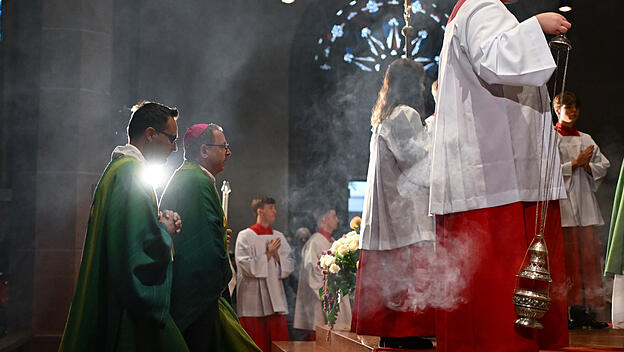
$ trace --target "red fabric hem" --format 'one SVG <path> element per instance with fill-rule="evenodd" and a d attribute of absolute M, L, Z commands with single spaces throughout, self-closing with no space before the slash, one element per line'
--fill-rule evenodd
<path fill-rule="evenodd" d="M 482 351 L 538 351 L 538 346 L 544 348 L 560 348 L 568 345 L 567 312 L 563 244 L 558 201 L 550 201 L 545 232 L 545 239 L 549 252 L 550 273 L 553 281 L 550 288 L 551 305 L 549 310 L 540 321 L 544 326 L 543 330 L 519 329 L 513 324 L 517 317 L 512 300 L 517 275 L 528 246 L 534 235 L 536 210 L 536 203 L 519 202 L 493 208 L 479 209 L 436 217 L 438 247 L 448 252 L 451 257 L 455 256 L 467 258 L 472 270 L 462 276 L 467 280 L 467 286 L 458 295 L 464 300 L 456 308 L 436 312 L 437 351 L 447 352 Z M 468 249 L 460 244 L 473 243 Z"/>
<path fill-rule="evenodd" d="M 264 352 L 270 352 L 272 341 L 289 341 L 288 329 L 285 315 L 276 314 L 263 317 L 239 317 L 239 320 L 242 326 L 259 348 Z"/>
<path fill-rule="evenodd" d="M 358 334 L 390 337 L 431 336 L 435 335 L 435 313 L 433 309 L 429 308 L 417 311 L 411 307 L 412 303 L 408 299 L 409 292 L 405 284 L 406 280 L 411 283 L 411 294 L 427 288 L 418 286 L 419 278 L 419 271 L 428 265 L 426 258 L 431 258 L 434 252 L 433 243 L 425 243 L 413 245 L 391 250 L 361 250 L 360 255 L 352 318 L 351 329 Z M 399 307 L 401 311 L 390 308 L 390 306 Z"/>

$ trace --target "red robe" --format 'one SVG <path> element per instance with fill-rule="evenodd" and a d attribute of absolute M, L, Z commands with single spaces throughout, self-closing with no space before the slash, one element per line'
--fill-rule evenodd
<path fill-rule="evenodd" d="M 418 283 L 419 271 L 429 263 L 423 258 L 430 258 L 434 251 L 433 244 L 429 242 L 423 242 L 391 250 L 361 250 L 360 254 L 356 287 L 352 317 L 351 330 L 358 334 L 391 337 L 399 337 L 418 336 L 422 337 L 435 335 L 435 311 L 428 306 L 423 310 L 410 309 L 401 311 L 390 308 L 388 298 L 395 302 L 405 303 L 407 290 L 394 290 L 396 297 L 386 297 L 381 293 L 386 285 L 400 286 L 403 280 L 410 280 L 414 283 Z M 405 268 L 398 273 L 397 268 Z M 400 280 L 392 283 L 393 278 Z M 426 290 L 426 286 L 419 288 Z"/>
<path fill-rule="evenodd" d="M 515 327 L 514 322 L 517 317 L 512 300 L 517 275 L 528 246 L 534 235 L 536 211 L 536 202 L 518 202 L 502 206 L 473 210 L 436 217 L 438 247 L 447 251 L 450 256 L 465 256 L 473 266 L 467 278 L 467 286 L 458 294 L 464 302 L 454 309 L 439 310 L 436 315 L 437 351 L 451 352 L 476 351 L 536 351 L 540 348 L 558 348 L 568 345 L 567 312 L 563 245 L 558 201 L 550 201 L 545 234 L 545 239 L 549 252 L 550 273 L 553 281 L 550 288 L 551 304 L 550 309 L 540 321 L 545 327 L 541 330 Z M 475 243 L 468 251 L 465 247 L 458 248 L 455 243 Z"/>

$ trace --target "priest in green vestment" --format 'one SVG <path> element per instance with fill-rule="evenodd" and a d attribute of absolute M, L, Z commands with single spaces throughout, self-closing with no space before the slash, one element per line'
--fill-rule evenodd
<path fill-rule="evenodd" d="M 177 211 L 185 223 L 180 235 L 175 237 L 174 243 L 176 258 L 173 264 L 173 277 L 171 301 L 171 314 L 184 337 L 191 352 L 206 351 L 259 351 L 251 339 L 241 327 L 236 315 L 222 295 L 229 295 L 227 287 L 232 276 L 227 251 L 227 239 L 226 218 L 221 205 L 216 185 L 215 176 L 223 170 L 226 162 L 231 153 L 222 128 L 214 124 L 198 124 L 190 127 L 184 135 L 184 146 L 185 160 L 182 166 L 174 173 L 163 194 L 160 206 Z"/>
<path fill-rule="evenodd" d="M 184 340 L 170 315 L 170 297 L 172 277 L 172 236 L 180 232 L 181 222 L 178 214 L 168 210 L 159 213 L 158 207 L 153 187 L 143 180 L 142 173 L 146 162 L 164 163 L 172 151 L 177 150 L 177 109 L 150 102 L 143 102 L 134 107 L 128 127 L 129 144 L 115 148 L 110 161 L 97 186 L 92 203 L 76 290 L 59 350 L 63 352 L 124 351 L 164 351 L 180 352 L 188 351 Z"/>
<path fill-rule="evenodd" d="M 605 265 L 605 276 L 611 276 L 614 278 L 612 300 L 612 320 L 613 328 L 620 329 L 624 329 L 624 203 L 622 199 L 624 188 L 624 162 L 623 162 L 615 194 L 611 220 L 610 226 Z"/>

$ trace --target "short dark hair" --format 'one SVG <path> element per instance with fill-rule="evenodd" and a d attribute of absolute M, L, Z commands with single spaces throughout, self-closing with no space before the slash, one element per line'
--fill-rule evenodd
<path fill-rule="evenodd" d="M 198 157 L 200 153 L 200 149 L 202 144 L 213 144 L 215 141 L 214 131 L 219 131 L 223 132 L 222 127 L 214 123 L 210 123 L 197 139 L 197 140 L 187 147 L 184 147 L 184 158 L 187 160 L 192 160 Z"/>
<path fill-rule="evenodd" d="M 127 129 L 128 136 L 131 140 L 137 138 L 144 132 L 146 128 L 151 127 L 160 131 L 164 130 L 170 117 L 177 119 L 179 113 L 177 108 L 171 108 L 159 103 L 146 101 L 142 101 L 133 106 L 130 120 Z"/>
<path fill-rule="evenodd" d="M 334 212 L 336 208 L 327 206 L 326 207 L 322 207 L 317 209 L 313 211 L 313 215 L 316 222 L 317 226 L 320 225 L 320 224 L 322 220 L 327 214 L 333 210 Z"/>
<path fill-rule="evenodd" d="M 257 216 L 257 211 L 258 209 L 262 209 L 267 204 L 276 204 L 276 203 L 274 199 L 270 197 L 265 195 L 266 196 L 261 196 L 253 198 L 251 202 L 251 209 L 253 214 Z"/>
<path fill-rule="evenodd" d="M 580 100 L 574 93 L 568 92 L 564 92 L 555 96 L 553 100 L 553 106 L 555 110 L 560 109 L 562 105 L 563 106 L 568 106 L 573 105 L 577 107 L 578 108 L 580 108 L 581 102 L 580 104 Z"/>

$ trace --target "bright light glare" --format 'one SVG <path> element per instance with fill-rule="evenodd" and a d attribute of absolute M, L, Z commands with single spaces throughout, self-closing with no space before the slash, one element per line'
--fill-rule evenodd
<path fill-rule="evenodd" d="M 163 186 L 167 179 L 165 164 L 146 164 L 143 169 L 141 176 L 142 181 L 150 185 L 155 189 Z"/>
<path fill-rule="evenodd" d="M 569 6 L 563 6 L 559 8 L 559 11 L 564 12 L 568 12 L 572 10 L 573 9 Z"/>
<path fill-rule="evenodd" d="M 283 4 L 284 3 L 286 4 L 290 4 L 294 3 L 295 0 L 281 0 Z"/>

